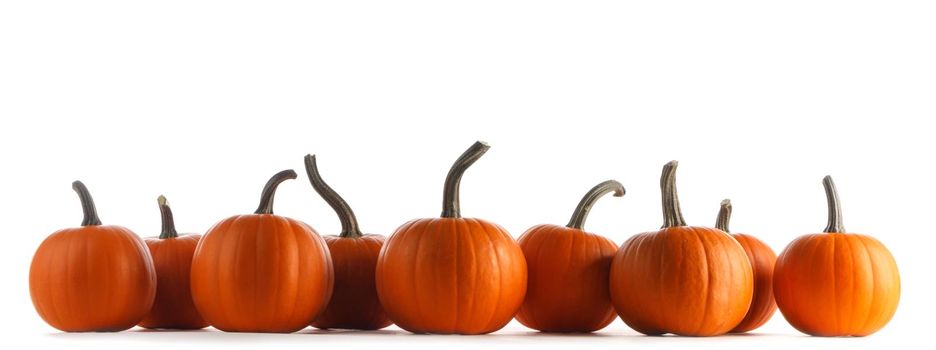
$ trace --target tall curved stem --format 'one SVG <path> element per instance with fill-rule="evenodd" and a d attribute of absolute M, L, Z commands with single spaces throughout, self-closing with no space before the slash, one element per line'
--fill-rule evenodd
<path fill-rule="evenodd" d="M 723 231 L 730 234 L 729 228 L 729 224 L 730 218 L 732 211 L 732 205 L 730 199 L 723 199 L 720 204 L 720 209 L 717 216 L 715 228 Z"/>
<path fill-rule="evenodd" d="M 609 193 L 614 192 L 614 197 L 622 197 L 625 193 L 625 189 L 622 184 L 614 180 L 607 180 L 595 186 L 585 194 L 574 211 L 567 227 L 580 230 L 584 230 L 584 223 L 591 209 L 599 198 Z"/>
<path fill-rule="evenodd" d="M 157 199 L 160 211 L 161 217 L 161 232 L 159 236 L 160 239 L 177 238 L 178 234 L 175 227 L 173 215 L 171 209 L 168 204 L 167 200 L 162 194 Z"/>
<path fill-rule="evenodd" d="M 682 226 L 686 226 L 686 223 L 682 215 L 678 198 L 675 182 L 675 174 L 678 162 L 674 160 L 668 163 L 664 166 L 661 178 L 662 207 L 663 209 L 664 223 L 663 228 Z"/>
<path fill-rule="evenodd" d="M 827 199 L 828 207 L 828 224 L 824 231 L 827 233 L 832 233 L 836 232 L 841 233 L 846 233 L 843 223 L 842 212 L 836 187 L 831 177 L 832 176 L 825 176 L 823 180 L 823 184 Z"/>
<path fill-rule="evenodd" d="M 342 227 L 342 231 L 339 236 L 345 238 L 356 238 L 362 236 L 355 216 L 352 210 L 345 200 L 332 189 L 321 177 L 317 167 L 316 156 L 309 154 L 304 157 L 306 172 L 312 185 L 315 190 L 332 208 L 337 214 L 341 222 Z"/>
<path fill-rule="evenodd" d="M 460 210 L 459 189 L 461 179 L 465 171 L 491 147 L 482 141 L 477 141 L 460 156 L 452 166 L 445 180 L 443 198 L 443 209 L 441 217 L 446 218 L 461 218 Z"/>
<path fill-rule="evenodd" d="M 276 174 L 268 180 L 262 191 L 260 203 L 254 214 L 273 214 L 273 201 L 276 190 L 279 184 L 288 179 L 297 179 L 297 173 L 290 169 L 288 170 L 284 170 Z"/>
<path fill-rule="evenodd" d="M 93 199 L 90 193 L 84 184 L 80 181 L 73 181 L 72 187 L 77 193 L 81 202 L 83 214 L 83 218 L 81 226 L 89 226 L 102 225 L 97 213 Z"/>

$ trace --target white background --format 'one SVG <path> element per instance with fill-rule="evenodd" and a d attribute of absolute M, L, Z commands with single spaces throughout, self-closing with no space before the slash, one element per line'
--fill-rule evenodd
<path fill-rule="evenodd" d="M 936 7 L 932 1 L 461 1 L 7 1 L 0 2 L 0 180 L 2 330 L 5 340 L 36 347 L 96 348 L 308 348 L 317 346 L 415 348 L 602 347 L 709 348 L 835 348 L 928 347 L 934 309 L 932 198 L 936 193 L 931 119 L 936 115 Z M 40 241 L 55 230 L 80 224 L 80 206 L 69 184 L 79 178 L 91 188 L 104 224 L 125 225 L 144 237 L 159 232 L 156 196 L 165 193 L 173 206 L 179 231 L 202 232 L 226 216 L 253 212 L 266 178 L 284 168 L 302 169 L 302 155 L 316 152 L 324 178 L 351 203 L 365 232 L 388 234 L 408 219 L 439 215 L 443 179 L 452 161 L 477 138 L 493 147 L 467 174 L 462 185 L 463 214 L 497 221 L 516 237 L 535 223 L 564 224 L 582 194 L 597 182 L 613 177 L 628 187 L 625 198 L 604 198 L 595 208 L 586 227 L 620 243 L 633 234 L 658 228 L 661 223 L 658 176 L 665 161 L 681 160 L 677 178 L 684 214 L 689 224 L 712 225 L 721 198 L 734 200 L 733 231 L 756 234 L 778 252 L 798 235 L 822 231 L 826 213 L 821 177 L 833 174 L 843 199 L 846 229 L 874 235 L 889 247 L 900 265 L 903 293 L 896 317 L 880 333 L 861 339 L 824 339 L 801 336 L 778 314 L 754 335 L 702 339 L 639 336 L 618 320 L 594 336 L 550 336 L 533 333 L 516 323 L 493 335 L 473 337 L 411 336 L 395 328 L 375 333 L 305 332 L 291 335 L 224 334 L 219 332 L 86 334 L 62 334 L 44 324 L 33 310 L 28 293 L 28 264 Z M 280 186 L 275 212 L 306 221 L 323 234 L 337 234 L 340 222 L 303 177 Z"/>

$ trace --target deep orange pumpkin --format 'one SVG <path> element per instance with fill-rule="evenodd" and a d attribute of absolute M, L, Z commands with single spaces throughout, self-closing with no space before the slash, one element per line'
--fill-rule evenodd
<path fill-rule="evenodd" d="M 272 208 L 274 192 L 281 181 L 298 177 L 294 171 L 286 170 L 273 176 L 264 188 L 258 209 L 251 215 L 239 215 L 222 220 L 209 230 L 198 244 L 192 263 L 191 280 L 192 297 L 198 310 L 207 322 L 219 330 L 237 332 L 272 332 L 289 333 L 305 328 L 324 308 L 331 295 L 333 280 L 331 259 L 325 243 L 312 228 L 303 222 L 273 214 Z"/>
<path fill-rule="evenodd" d="M 461 217 L 458 196 L 459 183 L 464 171 L 490 148 L 482 142 L 477 142 L 457 160 L 449 172 L 444 187 L 442 218 L 412 220 L 398 228 L 390 237 L 380 252 L 376 273 L 378 294 L 387 314 L 400 327 L 413 333 L 480 334 L 496 331 L 508 323 L 515 314 L 523 301 L 527 280 L 527 268 L 522 251 L 508 232 L 496 224 L 479 219 Z"/>
<path fill-rule="evenodd" d="M 69 332 L 100 331 L 119 331 L 128 329 L 140 322 L 150 309 L 155 296 L 157 279 L 150 254 L 142 240 L 129 229 L 119 226 L 102 225 L 91 196 L 86 187 L 79 181 L 74 181 L 73 186 L 81 201 L 84 215 L 81 227 L 64 229 L 54 233 L 44 240 L 34 255 L 30 268 L 29 284 L 32 301 L 41 318 L 54 328 Z"/>
<path fill-rule="evenodd" d="M 753 292 L 753 277 L 751 265 L 743 248 L 735 239 L 719 229 L 687 226 L 681 213 L 675 185 L 676 160 L 664 166 L 661 182 L 663 201 L 664 224 L 661 230 L 639 234 L 630 238 L 621 246 L 612 263 L 610 281 L 611 298 L 620 317 L 632 328 L 644 334 L 653 335 L 668 333 L 693 336 L 712 336 L 726 333 L 742 321 L 751 303 Z"/>
<path fill-rule="evenodd" d="M 740 233 L 733 233 L 732 235 L 743 247 L 751 264 L 754 278 L 753 293 L 753 299 L 745 317 L 731 332 L 737 333 L 750 331 L 760 327 L 770 319 L 777 309 L 773 294 L 773 273 L 776 260 L 776 254 L 768 245 L 751 235 Z M 721 202 L 721 206 L 716 221 L 716 228 L 730 234 L 729 225 L 732 208 L 730 200 L 726 199 Z"/>
<path fill-rule="evenodd" d="M 190 288 L 190 276 L 192 259 L 201 235 L 195 234 L 179 235 L 175 229 L 174 220 L 171 210 L 164 196 L 158 196 L 158 203 L 161 214 L 162 229 L 159 236 L 145 240 L 152 256 L 157 276 L 157 289 L 155 301 L 149 313 L 138 325 L 147 328 L 182 329 L 199 329 L 209 326 L 201 316 L 193 304 Z"/>
<path fill-rule="evenodd" d="M 610 299 L 608 282 L 611 262 L 617 249 L 616 245 L 605 237 L 584 231 L 584 222 L 595 201 L 605 194 L 613 192 L 618 198 L 625 194 L 625 188 L 617 181 L 609 180 L 596 185 L 583 197 L 566 226 L 545 224 L 532 227 L 520 237 L 519 244 L 526 258 L 528 270 L 528 283 L 526 297 L 516 317 L 519 322 L 530 328 L 546 332 L 592 332 L 604 328 L 615 318 L 615 311 Z"/>
<path fill-rule="evenodd" d="M 330 235 L 323 236 L 329 249 L 334 267 L 334 288 L 333 295 L 326 308 L 311 325 L 323 329 L 335 328 L 346 329 L 374 330 L 386 327 L 392 323 L 383 310 L 378 297 L 375 284 L 375 271 L 379 252 L 386 239 L 383 235 L 369 234 L 362 234 L 353 211 L 344 199 L 325 183 L 318 172 L 315 155 L 306 155 L 305 160 L 306 172 L 313 187 L 337 213 L 342 225 L 342 231 L 338 236 Z"/>
<path fill-rule="evenodd" d="M 774 273 L 774 291 L 777 304 L 782 314 L 793 327 L 807 334 L 819 336 L 864 336 L 872 334 L 886 325 L 895 313 L 900 298 L 900 278 L 895 260 L 887 248 L 877 240 L 867 235 L 845 233 L 837 191 L 831 177 L 826 176 L 823 181 L 827 198 L 829 221 L 824 233 L 805 235 L 791 242 L 779 256 Z"/>

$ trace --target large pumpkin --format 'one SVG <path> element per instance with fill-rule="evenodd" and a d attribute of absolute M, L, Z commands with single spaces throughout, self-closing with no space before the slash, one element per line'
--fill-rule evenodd
<path fill-rule="evenodd" d="M 140 322 L 151 308 L 156 292 L 157 277 L 150 254 L 143 241 L 129 229 L 120 226 L 102 225 L 91 196 L 84 184 L 76 180 L 72 185 L 81 200 L 84 216 L 81 227 L 64 229 L 54 233 L 44 240 L 34 255 L 30 268 L 29 280 L 30 294 L 37 312 L 49 325 L 63 331 L 72 332 L 97 331 L 119 331 L 128 329 Z"/>
<path fill-rule="evenodd" d="M 740 233 L 735 233 L 731 235 L 742 245 L 752 266 L 752 270 L 754 278 L 753 297 L 751 304 L 744 319 L 730 331 L 736 333 L 751 331 L 761 326 L 771 318 L 777 309 L 773 294 L 773 273 L 776 260 L 776 253 L 766 244 L 752 235 Z M 730 234 L 729 226 L 732 207 L 730 200 L 726 199 L 721 202 L 720 209 L 716 221 L 716 228 Z"/>
<path fill-rule="evenodd" d="M 604 328 L 615 318 L 615 311 L 610 299 L 608 281 L 611 262 L 618 246 L 605 237 L 584 231 L 584 222 L 591 208 L 599 197 L 612 192 L 619 197 L 624 195 L 625 189 L 618 181 L 609 180 L 596 185 L 583 197 L 566 226 L 545 224 L 532 227 L 520 237 L 519 244 L 526 258 L 528 270 L 528 282 L 525 300 L 516 317 L 519 322 L 531 328 L 546 332 L 592 332 Z"/>
<path fill-rule="evenodd" d="M 632 328 L 644 334 L 655 335 L 668 333 L 693 336 L 711 336 L 727 333 L 742 321 L 752 300 L 753 278 L 751 265 L 743 248 L 737 241 L 723 231 L 712 228 L 687 226 L 681 213 L 675 185 L 676 160 L 664 165 L 661 181 L 663 204 L 664 224 L 660 230 L 636 235 L 627 240 L 618 251 L 612 263 L 610 279 L 611 298 L 620 317 Z"/>
<path fill-rule="evenodd" d="M 828 224 L 823 233 L 802 236 L 790 243 L 780 255 L 777 261 L 774 274 L 774 291 L 777 304 L 782 314 L 793 327 L 807 334 L 819 336 L 864 336 L 872 334 L 886 325 L 895 313 L 900 295 L 900 281 L 898 269 L 894 258 L 885 246 L 871 236 L 845 233 L 837 191 L 831 177 L 827 176 L 823 181 L 828 203 Z"/>
<path fill-rule="evenodd" d="M 192 296 L 198 310 L 208 323 L 221 330 L 235 332 L 293 332 L 306 327 L 324 308 L 331 294 L 333 281 L 331 259 L 325 243 L 312 228 L 303 222 L 273 214 L 272 208 L 275 191 L 280 182 L 298 177 L 294 171 L 286 170 L 273 176 L 263 189 L 260 204 L 254 214 L 233 216 L 219 222 L 206 233 L 199 243 L 192 263 L 191 280 Z"/>
<path fill-rule="evenodd" d="M 306 155 L 305 160 L 306 172 L 313 187 L 338 214 L 343 230 L 338 236 L 330 235 L 323 236 L 329 249 L 334 267 L 334 286 L 332 298 L 325 309 L 311 325 L 315 327 L 325 329 L 333 328 L 371 330 L 381 329 L 392 324 L 383 309 L 378 298 L 375 283 L 375 271 L 379 252 L 386 239 L 383 235 L 369 234 L 362 234 L 352 209 L 320 176 L 314 155 Z"/>
<path fill-rule="evenodd" d="M 190 275 L 193 256 L 201 235 L 195 234 L 179 235 L 175 227 L 172 212 L 165 197 L 159 195 L 158 202 L 161 215 L 161 223 L 162 229 L 159 236 L 145 240 L 152 256 L 157 276 L 157 289 L 155 301 L 148 315 L 138 324 L 145 328 L 188 329 L 198 329 L 206 327 L 207 323 L 201 316 L 193 303 L 190 288 Z"/>
<path fill-rule="evenodd" d="M 465 170 L 486 152 L 489 146 L 477 141 L 453 165 L 445 181 L 442 218 L 418 219 L 407 222 L 394 232 L 381 250 L 376 273 L 378 295 L 387 313 L 397 326 L 414 333 L 481 334 L 496 331 L 508 323 L 515 314 L 523 301 L 527 279 L 527 268 L 522 251 L 507 231 L 495 224 L 481 219 L 461 217 L 459 205 L 459 184 Z"/>

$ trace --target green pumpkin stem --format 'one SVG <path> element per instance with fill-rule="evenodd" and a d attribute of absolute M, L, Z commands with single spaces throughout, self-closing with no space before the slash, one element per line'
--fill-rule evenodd
<path fill-rule="evenodd" d="M 675 173 L 678 165 L 678 161 L 672 160 L 664 166 L 661 179 L 662 204 L 664 219 L 664 224 L 661 228 L 666 228 L 682 226 L 686 226 L 686 223 L 682 215 L 678 198 L 675 182 Z"/>
<path fill-rule="evenodd" d="M 491 147 L 482 141 L 477 141 L 460 156 L 452 166 L 445 180 L 443 198 L 443 209 L 441 217 L 446 218 L 461 218 L 460 210 L 459 189 L 461 179 L 465 171 Z"/>
<path fill-rule="evenodd" d="M 309 154 L 304 157 L 306 172 L 314 189 L 332 208 L 337 214 L 341 222 L 342 230 L 339 236 L 343 238 L 355 238 L 363 236 L 358 226 L 356 217 L 351 208 L 343 198 L 332 189 L 321 177 L 317 167 L 316 156 Z"/>
<path fill-rule="evenodd" d="M 729 224 L 730 218 L 732 211 L 732 205 L 730 199 L 723 199 L 720 204 L 720 209 L 717 216 L 715 228 L 730 234 L 729 228 Z"/>
<path fill-rule="evenodd" d="M 273 214 L 273 201 L 276 190 L 279 184 L 288 179 L 297 179 L 297 173 L 290 169 L 288 170 L 284 170 L 271 177 L 264 187 L 262 191 L 260 203 L 254 214 Z"/>
<path fill-rule="evenodd" d="M 584 223 L 591 209 L 599 198 L 609 193 L 614 192 L 614 197 L 622 197 L 625 193 L 625 189 L 622 184 L 614 180 L 607 180 L 595 186 L 586 193 L 575 209 L 567 227 L 580 230 L 584 230 Z"/>
<path fill-rule="evenodd" d="M 166 198 L 162 195 L 160 195 L 157 200 L 161 216 L 161 232 L 158 239 L 166 239 L 179 237 L 175 227 L 173 215 Z"/>
<path fill-rule="evenodd" d="M 83 214 L 83 220 L 80 226 L 91 226 L 102 225 L 97 213 L 93 199 L 90 193 L 84 184 L 80 181 L 73 181 L 72 187 L 77 193 L 81 202 Z"/>
<path fill-rule="evenodd" d="M 827 233 L 846 233 L 843 223 L 842 212 L 837 190 L 831 176 L 825 176 L 823 180 L 823 184 L 827 199 L 828 207 L 828 224 L 824 231 Z"/>

